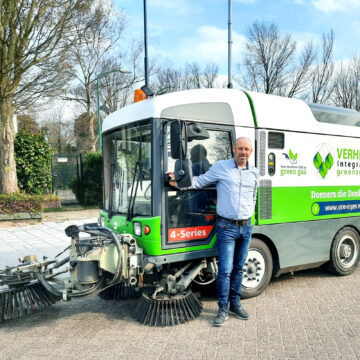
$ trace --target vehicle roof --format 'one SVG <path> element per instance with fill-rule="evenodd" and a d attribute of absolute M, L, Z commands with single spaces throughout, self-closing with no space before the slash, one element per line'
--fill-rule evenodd
<path fill-rule="evenodd" d="M 128 106 L 118 110 L 104 119 L 102 133 L 125 124 L 149 118 L 161 118 L 191 120 L 203 122 L 231 124 L 237 126 L 257 127 L 266 129 L 295 131 L 312 133 L 331 134 L 360 137 L 360 127 L 321 122 L 315 119 L 312 109 L 328 111 L 338 115 L 342 113 L 360 117 L 359 113 L 353 110 L 332 107 L 307 105 L 303 100 L 259 93 L 249 91 L 245 92 L 237 89 L 196 89 L 169 93 L 151 98 Z M 251 98 L 256 118 L 255 123 L 247 94 Z"/>
<path fill-rule="evenodd" d="M 248 93 L 252 100 L 254 106 L 257 124 L 259 128 L 294 131 L 324 134 L 333 134 L 347 136 L 360 136 L 360 126 L 355 126 L 343 125 L 332 123 L 327 123 L 316 120 L 310 107 L 307 103 L 299 99 L 282 97 L 278 96 L 253 92 L 249 91 Z M 345 115 L 350 114 L 352 115 L 357 114 L 360 121 L 360 114 L 354 110 L 347 109 L 336 107 L 332 107 L 324 105 L 318 106 L 312 108 L 327 110 L 329 112 L 341 112 Z"/>
<path fill-rule="evenodd" d="M 254 127 L 253 117 L 247 96 L 241 90 L 231 89 L 196 89 L 169 93 L 151 98 L 128 106 L 118 110 L 105 118 L 103 124 L 102 131 L 105 132 L 113 128 L 129 123 L 148 118 L 162 118 L 190 120 L 196 120 L 206 122 L 234 124 L 235 119 L 240 119 L 243 126 Z"/>

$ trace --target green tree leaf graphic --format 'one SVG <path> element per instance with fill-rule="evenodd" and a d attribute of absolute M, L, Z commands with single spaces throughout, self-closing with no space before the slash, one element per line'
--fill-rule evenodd
<path fill-rule="evenodd" d="M 325 160 L 325 163 L 328 169 L 330 169 L 332 167 L 333 163 L 333 158 L 331 154 L 332 153 L 328 153 L 328 154 Z"/>
<path fill-rule="evenodd" d="M 290 148 L 289 150 L 289 156 L 291 160 L 294 160 L 294 155 L 292 151 L 291 150 Z"/>
<path fill-rule="evenodd" d="M 320 169 L 319 168 L 322 163 L 322 158 L 320 154 L 318 153 L 320 152 L 317 152 L 313 160 L 314 166 L 315 164 L 316 169 Z"/>
<path fill-rule="evenodd" d="M 297 152 L 294 156 L 294 160 L 297 160 L 298 153 Z"/>
<path fill-rule="evenodd" d="M 324 179 L 328 171 L 328 169 L 325 163 L 323 162 L 322 162 L 319 168 L 319 172 L 323 179 Z"/>

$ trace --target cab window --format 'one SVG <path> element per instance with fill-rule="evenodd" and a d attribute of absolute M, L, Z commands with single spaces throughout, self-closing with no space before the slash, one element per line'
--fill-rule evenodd
<path fill-rule="evenodd" d="M 175 243 L 193 241 L 199 241 L 207 239 L 212 231 L 215 223 L 216 213 L 216 191 L 215 184 L 206 188 L 183 192 L 175 191 L 170 188 L 166 191 L 167 227 L 168 236 L 167 243 Z M 185 172 L 197 176 L 201 175 L 208 171 L 216 161 L 232 158 L 231 131 L 207 128 L 209 138 L 201 140 L 194 139 L 188 143 L 186 159 L 183 162 L 183 168 L 186 168 Z M 168 146 L 167 158 L 168 170 L 175 172 L 179 167 L 179 160 L 171 157 L 170 147 Z M 168 132 L 167 139 L 167 143 L 170 144 L 170 135 Z"/>

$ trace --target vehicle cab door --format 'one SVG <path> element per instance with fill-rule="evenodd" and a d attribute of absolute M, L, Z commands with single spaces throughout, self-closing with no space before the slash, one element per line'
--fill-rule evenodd
<path fill-rule="evenodd" d="M 215 232 L 216 210 L 216 201 L 217 197 L 215 184 L 202 189 L 193 189 L 185 191 L 179 191 L 169 186 L 165 186 L 165 199 L 163 228 L 164 232 L 162 243 L 162 249 L 168 249 L 190 247 L 202 245 L 207 245 L 214 240 Z M 202 129 L 208 134 L 207 138 L 199 139 L 190 139 L 187 143 L 186 153 L 182 163 L 185 174 L 183 178 L 177 182 L 180 187 L 187 187 L 191 185 L 191 178 L 202 174 L 209 170 L 216 161 L 228 159 L 232 157 L 232 145 L 235 135 L 233 126 L 227 126 L 211 124 L 201 124 Z M 173 159 L 171 152 L 171 148 L 170 123 L 166 124 L 165 134 L 166 150 L 164 156 L 164 171 L 168 171 L 175 172 L 179 170 L 180 163 L 179 159 Z M 189 132 L 193 126 L 198 126 L 194 123 L 186 122 L 186 126 Z"/>

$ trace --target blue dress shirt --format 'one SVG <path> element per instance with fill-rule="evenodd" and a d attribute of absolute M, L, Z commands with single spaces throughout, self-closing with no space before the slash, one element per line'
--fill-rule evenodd
<path fill-rule="evenodd" d="M 237 220 L 250 218 L 254 212 L 259 181 L 259 173 L 258 169 L 248 164 L 245 168 L 239 168 L 233 158 L 233 159 L 217 161 L 206 173 L 199 176 L 193 177 L 191 188 L 201 188 L 216 183 L 217 193 L 217 215 L 230 219 Z"/>

